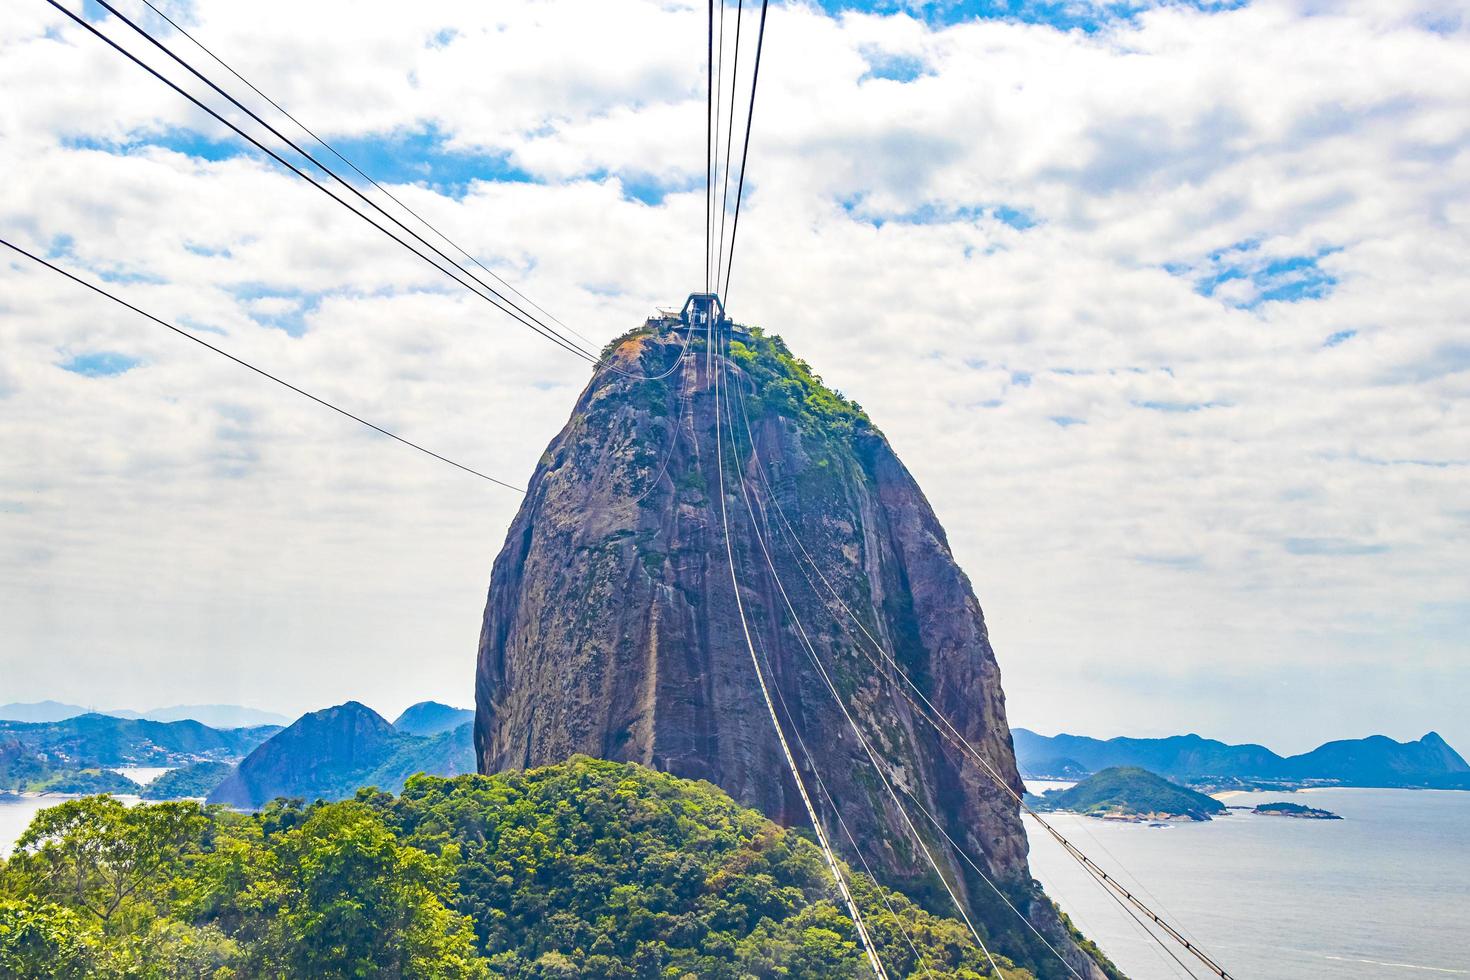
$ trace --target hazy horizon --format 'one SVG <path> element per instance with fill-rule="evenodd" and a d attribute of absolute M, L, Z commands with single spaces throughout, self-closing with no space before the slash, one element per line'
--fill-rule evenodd
<path fill-rule="evenodd" d="M 1414 734 L 1400 734 L 1388 731 L 1369 730 L 1328 734 L 1315 738 L 1309 737 L 1298 745 L 1282 746 L 1260 738 L 1244 737 L 1226 737 L 1192 729 L 1146 731 L 1138 729 L 1105 732 L 1064 729 L 1046 730 L 1011 719 L 1010 727 L 1024 729 L 1049 737 L 1065 734 L 1105 740 L 1118 737 L 1159 738 L 1192 734 L 1230 744 L 1259 744 L 1284 757 L 1307 752 L 1331 741 L 1365 738 L 1372 735 L 1385 735 L 1399 742 L 1414 742 L 1431 733 L 1438 733 L 1458 752 L 1462 748 L 1441 729 L 1432 725 Z M 352 701 L 366 705 L 385 719 L 393 721 L 409 707 L 419 703 L 430 701 L 465 710 L 474 710 L 473 697 L 456 702 L 448 696 L 423 696 L 404 701 L 387 701 L 379 703 L 360 697 L 345 696 L 337 700 L 297 709 L 288 710 L 268 705 L 242 704 L 226 701 L 195 701 L 139 708 L 125 703 L 101 707 L 57 697 L 45 698 L 11 699 L 0 704 L 34 704 L 46 701 L 85 708 L 96 713 L 107 714 L 112 711 L 153 712 L 192 706 L 244 708 L 281 715 L 293 721 L 305 714 L 337 706 Z M 381 704 L 397 705 L 386 710 Z"/>

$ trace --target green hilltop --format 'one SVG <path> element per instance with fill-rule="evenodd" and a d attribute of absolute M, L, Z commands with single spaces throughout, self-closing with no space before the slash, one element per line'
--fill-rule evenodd
<path fill-rule="evenodd" d="M 1102 817 L 1147 817 L 1207 820 L 1213 815 L 1227 812 L 1226 806 L 1209 796 L 1171 782 L 1141 767 L 1113 767 L 1098 772 L 1068 789 L 1049 791 L 1033 803 L 1038 809 L 1067 810 Z"/>

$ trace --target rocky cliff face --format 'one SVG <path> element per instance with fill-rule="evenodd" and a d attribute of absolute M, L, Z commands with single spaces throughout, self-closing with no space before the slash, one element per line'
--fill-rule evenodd
<path fill-rule="evenodd" d="M 811 659 L 802 630 L 859 726 L 873 742 L 889 780 L 926 804 L 958 843 L 1085 977 L 1104 975 L 1063 933 L 1054 910 L 1030 879 L 1025 838 L 1014 801 L 931 729 L 895 691 L 891 673 L 817 577 L 816 570 L 969 742 L 1019 791 L 1000 678 L 979 604 L 920 488 L 861 409 L 830 391 L 776 339 L 756 333 L 712 351 L 697 337 L 681 361 L 682 335 L 672 328 L 645 328 L 616 343 L 611 364 L 619 371 L 646 377 L 680 364 L 666 379 L 638 381 L 606 369 L 595 376 L 542 458 L 494 568 L 479 648 L 475 742 L 481 772 L 549 764 L 579 753 L 641 763 L 684 777 L 706 779 L 781 822 L 808 822 L 760 693 L 732 587 L 720 506 L 723 481 L 735 570 L 752 636 L 803 774 L 841 856 L 864 860 L 881 879 L 944 912 L 945 896 Z M 1005 953 L 1044 977 L 1072 976 L 915 810 L 911 816 L 983 928 Z M 717 470 L 715 379 L 722 364 L 731 418 L 720 422 L 726 471 Z M 835 808 L 852 836 L 837 829 Z"/>

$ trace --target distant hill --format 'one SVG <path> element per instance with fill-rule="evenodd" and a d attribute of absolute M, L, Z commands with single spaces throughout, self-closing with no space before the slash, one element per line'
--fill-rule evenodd
<path fill-rule="evenodd" d="M 59 793 L 138 793 L 140 786 L 125 777 L 95 765 L 78 765 L 57 761 L 30 748 L 13 736 L 0 732 L 0 791 L 54 792 Z"/>
<path fill-rule="evenodd" d="M 400 732 L 415 735 L 433 735 L 456 728 L 463 724 L 474 721 L 474 710 L 457 708 L 434 701 L 424 701 L 413 705 L 404 711 L 393 723 L 393 727 Z"/>
<path fill-rule="evenodd" d="M 222 762 L 201 762 L 171 770 L 144 786 L 140 795 L 147 800 L 172 800 L 176 799 L 205 798 L 235 771 L 233 765 Z"/>
<path fill-rule="evenodd" d="M 1098 772 L 1068 789 L 1047 791 L 1034 806 L 1038 809 L 1070 810 L 1094 816 L 1138 818 L 1208 820 L 1215 814 L 1226 812 L 1226 806 L 1213 798 L 1171 782 L 1154 773 L 1140 767 L 1111 767 Z"/>
<path fill-rule="evenodd" d="M 105 713 L 118 717 L 167 722 L 193 720 L 214 728 L 225 729 L 265 726 L 286 726 L 292 721 L 289 717 L 273 712 L 237 705 L 210 704 L 206 705 L 179 705 L 142 712 L 124 711 L 110 711 Z"/>
<path fill-rule="evenodd" d="M 1319 781 L 1360 786 L 1470 788 L 1470 765 L 1436 733 L 1430 732 L 1418 741 L 1401 743 L 1382 735 L 1330 742 L 1310 752 L 1286 758 L 1256 744 L 1233 745 L 1192 734 L 1151 739 L 1122 737 L 1105 740 L 1065 734 L 1049 737 L 1019 728 L 1012 730 L 1019 769 L 1032 779 L 1053 776 L 1075 778 L 1079 771 L 1096 772 L 1114 766 L 1136 766 L 1177 779 L 1196 780 L 1226 779 L 1253 780 Z"/>
<path fill-rule="evenodd" d="M 256 748 L 208 798 L 209 802 L 254 809 L 278 797 L 340 799 L 353 795 L 359 786 L 374 786 L 396 793 L 410 775 L 420 772 L 447 776 L 476 772 L 470 723 L 432 736 L 417 736 L 398 731 L 379 715 L 359 702 L 348 703 L 307 714 Z"/>
<path fill-rule="evenodd" d="M 51 700 L 30 703 L 12 703 L 0 705 L 0 720 L 40 723 L 62 721 L 88 714 L 102 714 L 121 719 L 167 722 L 191 720 L 220 729 L 251 727 L 266 725 L 283 726 L 291 722 L 288 717 L 272 712 L 235 705 L 179 705 L 140 712 L 127 709 L 114 709 L 101 711 Z"/>
<path fill-rule="evenodd" d="M 52 768 L 70 768 L 129 766 L 181 766 L 197 761 L 232 761 L 239 759 L 280 729 L 273 726 L 225 730 L 215 729 L 195 721 L 165 722 L 123 719 L 102 714 L 87 714 L 54 722 L 30 723 L 0 720 L 0 740 L 13 739 Z"/>
<path fill-rule="evenodd" d="M 1193 734 L 1152 739 L 1119 737 L 1104 741 L 1083 736 L 1063 734 L 1052 737 L 1042 736 L 1025 729 L 1012 729 L 1018 764 L 1022 772 L 1033 776 L 1058 775 L 1048 764 L 1062 758 L 1090 773 L 1117 766 L 1137 766 L 1168 776 L 1185 777 L 1228 775 L 1265 777 L 1278 774 L 1281 757 L 1261 745 L 1232 745 Z"/>
<path fill-rule="evenodd" d="M 1340 816 L 1324 809 L 1315 808 L 1291 802 L 1275 802 L 1257 805 L 1251 812 L 1257 815 L 1274 816 L 1280 816 L 1297 819 L 1308 819 L 1341 820 Z"/>
<path fill-rule="evenodd" d="M 1380 734 L 1361 739 L 1329 742 L 1310 752 L 1284 759 L 1284 774 L 1294 778 L 1331 778 L 1347 784 L 1366 786 L 1393 786 L 1433 784 L 1445 778 L 1470 774 L 1470 765 L 1435 732 L 1429 732 L 1416 742 L 1401 743 Z"/>
<path fill-rule="evenodd" d="M 30 703 L 9 703 L 0 705 L 0 720 L 6 720 L 33 723 L 39 723 L 59 721 L 89 713 L 89 709 L 83 707 L 50 700 Z"/>

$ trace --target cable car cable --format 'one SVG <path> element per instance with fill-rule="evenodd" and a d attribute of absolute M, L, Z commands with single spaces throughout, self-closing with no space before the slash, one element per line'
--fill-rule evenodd
<path fill-rule="evenodd" d="M 882 767 L 876 754 L 849 711 L 835 683 L 821 661 L 777 570 L 772 556 L 758 525 L 744 473 L 737 469 L 737 477 L 750 522 L 752 534 L 760 546 L 768 572 L 780 595 L 790 618 L 795 625 L 804 649 L 867 757 L 869 767 L 878 778 L 903 819 L 906 826 L 947 893 L 978 946 L 986 956 L 997 978 L 1004 979 L 987 946 L 930 850 L 905 810 Z M 719 369 L 725 380 L 721 387 L 724 392 L 723 411 L 728 419 L 733 452 L 738 452 L 728 392 L 728 356 L 721 354 Z"/>
<path fill-rule="evenodd" d="M 302 156 L 448 262 L 452 269 L 446 269 L 336 194 L 218 112 L 187 91 L 57 0 L 45 0 L 50 4 L 214 118 L 225 125 L 282 165 L 437 269 L 514 319 L 573 354 L 595 364 L 599 359 L 536 320 L 414 232 L 292 141 L 199 73 L 146 31 L 118 12 L 105 0 L 96 1 L 240 108 Z M 462 272 L 492 295 L 481 293 L 458 276 Z"/>
<path fill-rule="evenodd" d="M 724 259 L 725 222 L 729 185 L 731 152 L 733 132 L 733 117 L 735 106 L 734 93 L 738 84 L 740 43 L 741 39 L 741 24 L 743 12 L 743 0 L 737 0 L 737 17 L 730 104 L 726 129 L 725 166 L 720 205 L 720 215 L 716 271 L 716 281 L 718 282 L 723 271 Z"/>
<path fill-rule="evenodd" d="M 978 763 L 989 778 L 1008 794 L 1077 861 L 1102 884 L 1125 899 L 1152 921 L 1172 939 L 1191 953 L 1222 980 L 1232 980 L 1229 974 L 1206 953 L 1140 900 L 1047 822 L 1005 781 L 984 756 L 959 733 L 876 638 L 831 584 L 807 550 L 777 500 L 757 459 L 758 471 L 765 483 L 787 537 L 801 552 L 833 597 L 878 651 L 888 666 L 923 702 L 924 708 L 890 679 L 890 689 L 898 692 L 942 736 Z M 859 642 L 856 647 L 864 652 L 881 676 L 888 676 Z M 749 418 L 744 416 L 749 436 Z"/>
<path fill-rule="evenodd" d="M 750 102 L 744 136 L 742 157 L 731 236 L 729 255 L 726 263 L 724 288 L 721 292 L 722 298 L 728 298 L 730 274 L 732 267 L 742 201 L 751 131 L 763 48 L 763 43 L 769 0 L 762 0 L 761 15 L 753 71 Z"/>
<path fill-rule="evenodd" d="M 717 369 L 708 380 L 714 387 L 716 462 L 721 508 L 721 519 L 733 594 L 746 646 L 756 673 L 759 688 L 783 754 L 813 826 L 822 853 L 856 928 L 870 965 L 880 980 L 886 980 L 886 973 L 872 941 L 866 930 L 862 916 L 839 869 L 835 855 L 819 820 L 779 720 L 763 673 L 756 655 L 735 569 L 725 488 L 723 454 L 723 437 L 721 433 L 719 373 Z M 710 344 L 714 343 L 712 316 L 707 336 Z"/>
<path fill-rule="evenodd" d="M 435 459 L 482 479 L 522 494 L 524 490 L 438 453 L 363 418 L 329 401 L 299 387 L 203 339 L 140 308 L 112 293 L 87 281 L 7 240 L 0 238 L 0 244 L 23 256 L 100 295 L 209 350 L 349 419 Z"/>
<path fill-rule="evenodd" d="M 485 265 L 436 226 L 395 195 L 307 125 L 268 95 L 150 0 L 140 0 L 152 11 L 257 95 L 264 100 L 379 191 L 503 286 L 556 324 L 587 343 L 592 344 L 592 340 L 566 324 Z"/>

